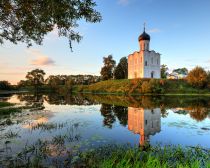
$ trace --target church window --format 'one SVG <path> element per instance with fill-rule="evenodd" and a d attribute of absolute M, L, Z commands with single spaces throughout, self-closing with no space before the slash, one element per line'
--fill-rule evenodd
<path fill-rule="evenodd" d="M 151 59 L 153 65 L 153 56 Z"/>
<path fill-rule="evenodd" d="M 145 66 L 147 66 L 147 61 L 145 61 Z"/>
<path fill-rule="evenodd" d="M 157 65 L 158 63 L 158 58 L 157 60 Z"/>
<path fill-rule="evenodd" d="M 154 72 L 152 70 L 151 74 L 151 78 L 154 78 Z"/>
<path fill-rule="evenodd" d="M 147 125 L 147 120 L 145 120 L 145 124 Z"/>

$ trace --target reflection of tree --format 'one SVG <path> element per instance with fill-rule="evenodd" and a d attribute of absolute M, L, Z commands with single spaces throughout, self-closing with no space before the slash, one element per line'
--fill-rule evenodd
<path fill-rule="evenodd" d="M 45 108 L 43 102 L 44 104 L 44 99 L 42 94 L 36 93 L 34 94 L 20 94 L 19 93 L 18 98 L 20 101 L 24 101 L 26 102 L 26 106 L 30 106 L 32 109 L 36 109 L 43 110 Z"/>
<path fill-rule="evenodd" d="M 101 110 L 101 114 L 104 118 L 103 122 L 104 126 L 109 127 L 107 128 L 112 128 L 113 123 L 116 121 L 115 116 L 113 112 L 113 106 L 111 105 L 106 104 L 102 104 L 101 107 L 100 112 Z"/>
<path fill-rule="evenodd" d="M 207 119 L 208 113 L 208 109 L 204 107 L 200 106 L 196 107 L 190 107 L 189 109 L 189 113 L 192 118 L 198 121 L 201 121 L 205 119 L 206 117 Z"/>
<path fill-rule="evenodd" d="M 118 106 L 113 106 L 113 111 L 116 116 L 118 119 L 121 125 L 126 126 L 127 125 L 128 115 L 128 107 Z"/>
<path fill-rule="evenodd" d="M 96 101 L 88 99 L 80 95 L 67 95 L 63 96 L 58 94 L 53 93 L 55 94 L 49 94 L 45 96 L 45 99 L 49 104 L 62 105 L 60 104 L 65 105 L 90 105 L 97 104 Z"/>
<path fill-rule="evenodd" d="M 168 115 L 169 114 L 165 108 L 163 108 L 165 107 L 161 108 L 161 117 L 166 118 Z"/>

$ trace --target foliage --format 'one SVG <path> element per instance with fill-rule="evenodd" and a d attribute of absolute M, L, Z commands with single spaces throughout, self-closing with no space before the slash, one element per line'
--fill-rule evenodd
<path fill-rule="evenodd" d="M 44 84 L 44 78 L 45 72 L 43 70 L 39 69 L 34 69 L 36 70 L 33 70 L 27 73 L 26 78 L 28 80 L 29 84 L 35 87 L 35 89 L 38 89 L 38 87 Z"/>
<path fill-rule="evenodd" d="M 17 85 L 19 89 L 20 88 L 25 87 L 30 85 L 30 82 L 27 80 L 20 80 Z"/>
<path fill-rule="evenodd" d="M 203 88 L 207 85 L 208 81 L 208 77 L 206 72 L 202 67 L 198 67 L 198 66 L 196 67 L 190 71 L 187 77 L 187 82 L 191 85 L 195 87 Z"/>
<path fill-rule="evenodd" d="M 162 66 L 161 64 L 161 78 L 165 79 L 167 77 L 168 71 L 167 73 L 168 69 L 167 65 L 163 64 Z"/>
<path fill-rule="evenodd" d="M 188 69 L 186 68 L 177 68 L 179 69 L 174 69 L 173 72 L 175 72 L 179 74 L 182 74 L 187 75 L 188 73 Z"/>
<path fill-rule="evenodd" d="M 101 21 L 101 15 L 94 8 L 97 4 L 92 0 L 65 0 L 59 1 L 55 0 L 45 1 L 38 1 L 34 0 L 30 1 L 18 0 L 4 0 L 0 2 L 0 39 L 0 44 L 7 40 L 15 44 L 19 42 L 23 42 L 30 46 L 31 46 L 33 42 L 40 45 L 42 43 L 44 36 L 48 33 L 52 31 L 56 28 L 59 36 L 63 36 L 69 39 L 70 47 L 72 41 L 80 41 L 81 37 L 77 31 L 73 30 L 78 26 L 77 21 L 83 19 L 87 22 L 95 23 Z"/>
<path fill-rule="evenodd" d="M 68 80 L 71 80 L 73 85 L 78 84 L 76 85 L 81 84 L 87 85 L 85 84 L 90 84 L 101 81 L 99 76 L 87 75 L 51 75 L 45 80 L 45 84 L 47 84 L 50 88 L 54 89 L 58 89 L 59 85 L 63 85 L 64 86 Z"/>
<path fill-rule="evenodd" d="M 100 71 L 102 78 L 102 80 L 106 80 L 114 78 L 113 77 L 114 70 L 116 62 L 115 59 L 114 61 L 112 55 L 107 56 L 109 57 L 103 57 L 103 61 L 104 65 L 101 69 L 101 73 Z"/>
<path fill-rule="evenodd" d="M 11 90 L 12 88 L 11 84 L 7 81 L 0 81 L 0 90 Z"/>
<path fill-rule="evenodd" d="M 128 64 L 127 59 L 126 57 L 122 57 L 119 62 L 114 71 L 114 78 L 117 79 L 127 79 L 128 77 Z"/>
<path fill-rule="evenodd" d="M 207 74 L 207 82 L 208 82 L 207 86 L 210 90 L 210 71 L 208 71 Z"/>
<path fill-rule="evenodd" d="M 160 93 L 164 93 L 164 87 L 163 87 L 165 83 L 166 82 L 164 82 L 161 80 L 156 79 L 152 79 L 148 81 L 143 81 L 141 88 L 142 93 L 157 93 L 155 94 Z"/>

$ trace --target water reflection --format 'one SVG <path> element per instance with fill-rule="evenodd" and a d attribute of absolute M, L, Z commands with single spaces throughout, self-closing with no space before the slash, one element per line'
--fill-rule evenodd
<path fill-rule="evenodd" d="M 56 157 L 67 155 L 67 151 L 71 152 L 83 148 L 91 148 L 95 145 L 99 145 L 112 142 L 123 143 L 129 143 L 142 146 L 149 144 L 153 145 L 159 142 L 167 145 L 168 141 L 172 144 L 196 145 L 199 144 L 209 148 L 210 128 L 209 122 L 210 110 L 210 97 L 188 97 L 160 96 L 156 97 L 148 96 L 131 97 L 127 96 L 93 95 L 68 95 L 64 96 L 53 94 L 34 94 L 25 93 L 16 95 L 6 95 L 0 96 L 0 101 L 6 101 L 18 103 L 24 106 L 22 113 L 11 113 L 6 116 L 0 116 L 0 162 L 2 157 L 10 156 L 20 151 L 24 148 L 26 144 L 37 146 L 41 150 L 43 144 L 46 149 L 47 156 Z"/>
<path fill-rule="evenodd" d="M 154 135 L 159 132 L 161 131 L 161 112 L 160 108 L 151 109 L 137 108 L 129 107 L 128 110 L 128 129 L 134 133 L 136 134 L 140 134 L 140 138 L 139 142 L 140 146 L 144 146 L 145 144 L 149 143 L 149 137 L 150 135 Z"/>

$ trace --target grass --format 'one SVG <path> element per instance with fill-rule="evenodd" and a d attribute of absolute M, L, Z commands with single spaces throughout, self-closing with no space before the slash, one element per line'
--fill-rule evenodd
<path fill-rule="evenodd" d="M 160 95 L 164 94 L 171 95 L 202 95 L 200 94 L 210 95 L 210 89 L 206 88 L 207 89 L 202 89 L 193 87 L 190 85 L 184 80 L 179 80 L 159 79 L 155 79 L 157 80 L 151 79 L 135 79 L 131 80 L 127 79 L 124 79 L 120 80 L 112 80 L 102 81 L 94 84 L 88 85 L 82 85 L 74 86 L 73 88 L 73 92 L 91 93 L 96 94 L 108 94 L 129 95 L 140 95 L 138 94 L 153 95 L 155 94 Z M 143 86 L 147 86 L 150 85 L 151 88 L 142 89 L 143 85 L 141 84 L 145 83 L 149 83 Z"/>
<path fill-rule="evenodd" d="M 81 151 L 73 154 L 71 150 L 66 152 L 66 156 L 62 159 L 60 155 L 54 157 L 54 162 L 50 160 L 51 156 L 51 152 L 49 146 L 57 146 L 56 150 L 62 152 L 65 148 L 65 136 L 61 135 L 58 135 L 53 138 L 51 142 L 39 140 L 36 143 L 29 146 L 26 145 L 22 152 L 18 153 L 15 157 L 11 158 L 2 162 L 5 166 L 17 168 L 16 167 L 67 167 L 77 168 L 81 167 L 90 168 L 151 168 L 210 168 L 210 149 L 203 149 L 200 147 L 194 147 L 168 146 L 160 147 L 162 146 L 156 146 L 152 147 L 148 145 L 144 147 L 131 147 L 127 145 L 107 145 L 98 147 L 93 149 L 89 149 L 85 151 Z M 59 166 L 55 166 L 56 163 L 59 163 Z"/>
<path fill-rule="evenodd" d="M 0 108 L 12 106 L 16 105 L 14 103 L 4 102 L 0 102 Z"/>
<path fill-rule="evenodd" d="M 141 167 L 146 168 L 197 168 L 203 167 L 208 168 L 210 167 L 210 151 L 199 148 L 201 147 L 189 148 L 183 148 L 179 146 L 168 146 L 162 147 L 158 146 L 154 147 L 149 147 L 146 151 L 138 148 L 134 148 L 121 146 L 105 146 L 92 151 L 85 152 L 80 154 L 80 158 L 77 162 L 75 167 L 80 166 L 95 168 L 119 168 L 123 167 L 128 168 L 137 168 Z"/>

